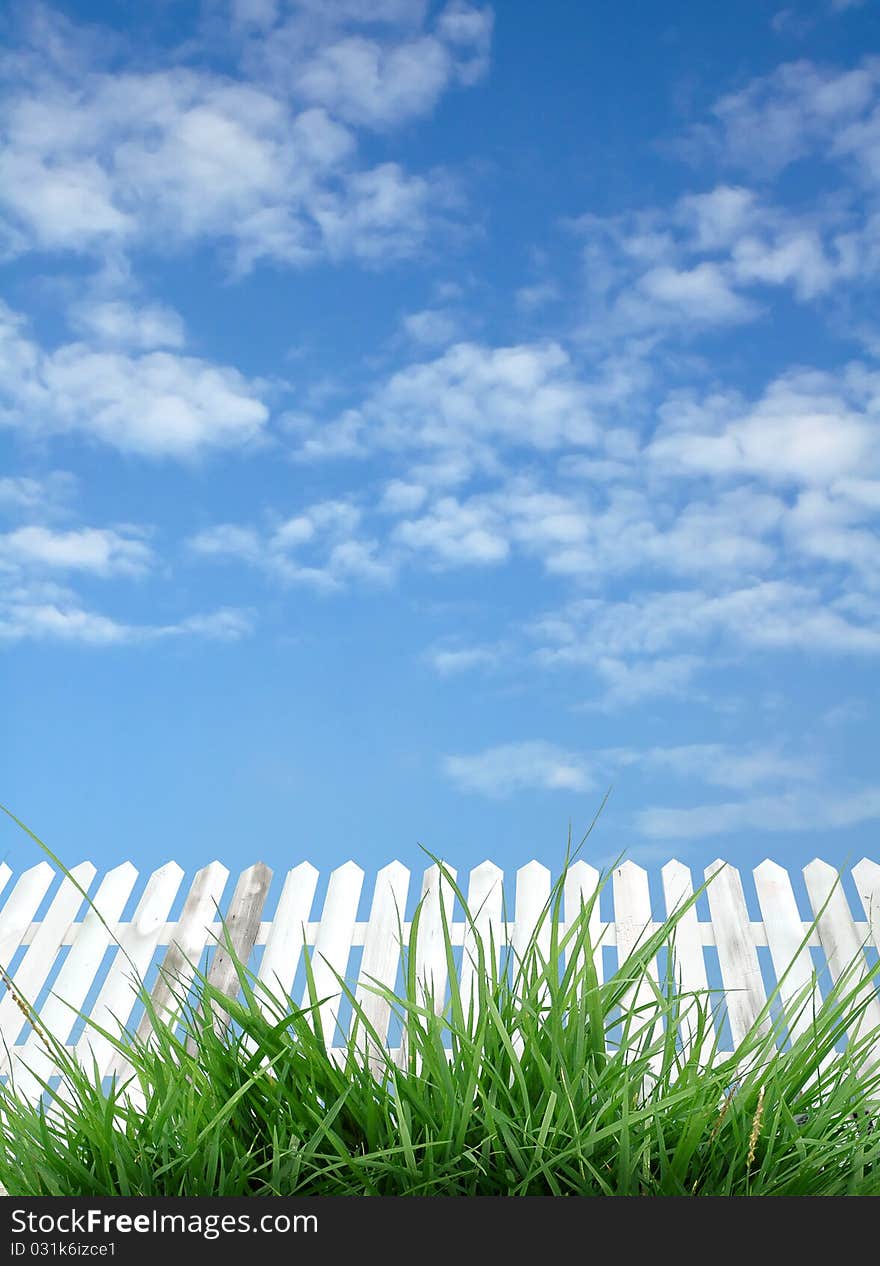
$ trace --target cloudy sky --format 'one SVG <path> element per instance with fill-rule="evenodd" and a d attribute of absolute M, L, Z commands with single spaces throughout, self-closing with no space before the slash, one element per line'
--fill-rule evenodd
<path fill-rule="evenodd" d="M 717 855 L 749 867 L 768 855 L 789 866 L 877 854 L 880 800 L 876 726 L 880 656 L 880 319 L 880 6 L 873 0 L 740 0 L 733 6 L 617 0 L 431 4 L 424 0 L 74 0 L 51 7 L 30 2 L 6 8 L 0 62 L 0 617 L 4 801 L 69 862 L 225 864 L 424 864 L 419 844 L 465 868 L 489 856 L 507 869 L 535 857 L 554 866 L 612 792 L 583 855 L 604 865 L 620 852 L 653 867 L 675 855 L 699 869 Z M 0 849 L 17 871 L 39 853 L 5 822 Z"/>

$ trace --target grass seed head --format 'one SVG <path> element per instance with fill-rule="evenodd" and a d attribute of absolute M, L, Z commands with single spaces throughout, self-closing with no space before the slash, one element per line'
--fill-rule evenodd
<path fill-rule="evenodd" d="M 759 1136 L 764 1105 L 765 1087 L 762 1085 L 759 1091 L 758 1099 L 755 1114 L 753 1119 L 749 1141 L 747 1159 L 747 1168 L 751 1169 L 755 1156 L 757 1140 Z"/>

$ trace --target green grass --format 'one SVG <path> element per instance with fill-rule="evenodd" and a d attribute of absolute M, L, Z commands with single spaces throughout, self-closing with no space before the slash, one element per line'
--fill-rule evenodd
<path fill-rule="evenodd" d="M 854 974 L 838 983 L 797 1041 L 783 1043 L 795 1011 L 812 1006 L 807 995 L 752 1030 L 734 1052 L 722 1053 L 707 1040 L 707 1020 L 716 1000 L 678 992 L 673 970 L 676 915 L 641 945 L 609 981 L 598 983 L 589 936 L 590 903 L 562 935 L 562 873 L 542 919 L 550 951 L 542 956 L 537 931 L 521 961 L 499 970 L 495 949 L 475 935 L 476 993 L 472 1006 L 458 991 L 451 938 L 445 935 L 452 993 L 439 1016 L 414 975 L 420 913 L 415 913 L 405 950 L 406 984 L 399 995 L 380 989 L 403 1025 L 406 1054 L 398 1063 L 382 1052 L 352 992 L 353 1028 L 339 1059 L 329 1054 L 320 1035 L 311 971 L 312 1005 L 304 1009 L 269 995 L 239 961 L 240 1000 L 219 995 L 199 972 L 195 994 L 180 1002 L 180 1022 L 158 1022 L 150 1045 L 127 1033 L 115 1041 L 134 1069 L 130 1080 L 104 1085 L 45 1034 L 63 1074 L 62 1092 L 32 1106 L 17 1099 L 12 1086 L 0 1090 L 0 1181 L 11 1195 L 477 1195 L 813 1195 L 880 1194 L 880 1130 L 872 1128 L 880 1094 L 880 1068 L 870 1059 L 880 1035 L 868 1032 L 837 1049 L 865 1005 L 865 990 Z M 665 946 L 670 970 L 658 985 L 648 965 Z M 689 1050 L 677 1038 L 684 1020 L 697 1036 Z M 638 1008 L 631 999 L 642 984 L 648 993 Z"/>
<path fill-rule="evenodd" d="M 519 961 L 480 938 L 463 895 L 447 875 L 471 927 L 476 969 L 474 998 L 460 995 L 450 929 L 444 924 L 450 995 L 439 1009 L 415 975 L 421 908 L 414 914 L 404 952 L 404 985 L 400 995 L 379 987 L 404 1033 L 404 1054 L 395 1060 L 385 1049 L 344 979 L 337 982 L 352 1006 L 352 1026 L 344 1049 L 328 1052 L 321 1032 L 310 958 L 306 956 L 310 1006 L 272 996 L 232 954 L 241 988 L 238 1001 L 221 994 L 197 971 L 195 991 L 178 997 L 178 1016 L 162 1021 L 141 990 L 154 1027 L 149 1043 L 130 1033 L 107 1035 L 133 1071 L 110 1085 L 76 1063 L 52 1034 L 41 1034 L 63 1078 L 37 1105 L 19 1100 L 12 1084 L 0 1088 L 0 1182 L 11 1195 L 813 1195 L 880 1194 L 880 1032 L 863 1032 L 843 1045 L 870 997 L 856 962 L 815 1010 L 810 989 L 784 1007 L 767 1007 L 735 1051 L 723 1053 L 716 1046 L 723 998 L 683 994 L 675 985 L 675 932 L 681 910 L 641 944 L 608 981 L 598 982 L 588 924 L 598 891 L 564 932 L 561 913 L 565 866 L 530 943 Z M 785 1039 L 797 1016 L 809 1021 L 793 1043 Z M 659 953 L 668 973 L 658 983 L 650 971 Z M 64 863 L 37 840 L 62 871 Z"/>

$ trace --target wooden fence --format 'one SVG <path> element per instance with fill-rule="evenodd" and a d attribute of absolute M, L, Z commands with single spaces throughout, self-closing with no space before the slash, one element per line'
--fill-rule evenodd
<path fill-rule="evenodd" d="M 49 1055 L 20 1008 L 21 999 L 32 1006 L 41 1026 L 105 1075 L 122 1072 L 114 1047 L 82 1020 L 85 1014 L 107 1029 L 145 1027 L 132 970 L 144 981 L 160 1014 L 172 1015 L 173 993 L 191 982 L 196 965 L 224 992 L 234 995 L 239 987 L 232 962 L 222 945 L 222 917 L 238 954 L 273 991 L 300 998 L 303 987 L 302 948 L 311 946 L 318 996 L 332 995 L 320 1009 L 325 1041 L 341 1045 L 346 1021 L 334 971 L 351 979 L 374 1025 L 393 1049 L 389 1005 L 365 987 L 368 978 L 399 988 L 401 964 L 400 920 L 407 938 L 415 902 L 423 898 L 416 957 L 416 976 L 431 983 L 441 1001 L 448 984 L 441 904 L 449 922 L 463 991 L 470 989 L 474 970 L 467 924 L 437 866 L 430 867 L 412 893 L 410 872 L 396 861 L 379 871 L 360 920 L 364 872 L 351 861 L 331 872 L 318 918 L 313 911 L 320 874 L 307 862 L 287 872 L 275 901 L 270 870 L 260 862 L 240 873 L 229 901 L 223 902 L 230 872 L 216 861 L 195 874 L 176 919 L 170 914 L 183 891 L 184 871 L 172 861 L 150 875 L 138 894 L 138 872 L 129 861 L 106 873 L 96 886 L 96 867 L 85 861 L 63 877 L 44 862 L 18 876 L 0 912 L 0 961 L 4 986 L 0 999 L 0 1077 L 13 1074 L 16 1093 L 32 1097 L 40 1093 L 39 1078 L 55 1075 Z M 782 972 L 793 963 L 780 993 L 788 998 L 813 981 L 820 993 L 862 954 L 867 969 L 880 947 L 880 864 L 862 859 L 844 882 L 830 865 L 817 859 L 804 868 L 801 908 L 790 873 L 770 860 L 753 870 L 752 912 L 738 869 L 718 861 L 706 870 L 708 920 L 695 905 L 681 918 L 676 937 L 676 959 L 683 989 L 724 991 L 729 1039 L 734 1043 L 749 1029 Z M 649 873 L 629 861 L 614 870 L 591 917 L 597 969 L 605 976 L 703 881 L 677 860 L 663 865 L 653 904 Z M 480 933 L 519 953 L 528 942 L 551 891 L 551 871 L 534 861 L 518 870 L 507 888 L 502 870 L 487 860 L 459 880 Z M 572 920 L 600 881 L 599 871 L 579 860 L 565 874 L 562 916 Z M 880 1029 L 880 1002 L 872 985 L 863 1023 Z M 814 918 L 804 918 L 807 903 L 819 920 L 806 945 L 797 952 Z M 11 870 L 0 865 L 0 896 L 11 886 Z M 861 908 L 854 915 L 846 888 L 855 889 Z"/>

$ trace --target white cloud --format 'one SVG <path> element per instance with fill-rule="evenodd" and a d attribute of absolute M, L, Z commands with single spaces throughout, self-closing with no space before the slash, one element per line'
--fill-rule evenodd
<path fill-rule="evenodd" d="M 681 653 L 683 647 L 704 645 L 720 637 L 728 639 L 732 648 L 797 650 L 812 653 L 880 655 L 880 621 L 862 617 L 848 618 L 838 599 L 826 600 L 817 588 L 780 580 L 769 580 L 715 594 L 699 589 L 639 593 L 624 601 L 578 600 L 559 612 L 533 622 L 528 631 L 539 644 L 534 656 L 544 665 L 570 664 L 591 665 L 601 657 L 627 660 Z"/>
<path fill-rule="evenodd" d="M 847 206 L 840 196 L 795 209 L 776 204 L 739 185 L 720 184 L 704 193 L 683 195 L 666 207 L 645 209 L 613 217 L 582 216 L 570 225 L 583 240 L 584 284 L 588 315 L 581 335 L 595 345 L 610 346 L 635 333 L 659 337 L 686 336 L 767 317 L 767 289 L 787 287 L 801 304 L 816 302 L 840 286 L 865 280 L 880 271 L 877 226 L 867 208 Z"/>
<path fill-rule="evenodd" d="M 72 591 L 56 586 L 26 585 L 12 589 L 0 596 L 0 642 L 13 643 L 32 640 L 82 644 L 96 647 L 131 644 L 148 644 L 170 638 L 195 636 L 224 641 L 239 640 L 252 632 L 253 622 L 249 612 L 233 608 L 187 617 L 177 623 L 162 625 L 130 624 L 84 608 Z"/>
<path fill-rule="evenodd" d="M 141 350 L 161 348 L 182 348 L 185 342 L 185 332 L 183 322 L 179 314 L 167 306 L 151 303 L 137 306 L 119 299 L 95 299 L 77 302 L 71 307 L 68 318 L 73 331 L 92 342 Z"/>
<path fill-rule="evenodd" d="M 484 75 L 488 65 L 492 28 L 492 11 L 457 2 L 449 3 L 426 28 L 427 4 L 395 0 L 368 4 L 336 1 L 333 6 L 301 4 L 263 40 L 252 40 L 246 49 L 245 64 L 252 76 L 299 100 L 316 104 L 357 126 L 387 131 L 431 112 L 443 94 L 452 84 L 471 85 Z"/>
<path fill-rule="evenodd" d="M 603 694 L 572 706 L 572 711 L 602 711 L 611 712 L 647 699 L 669 696 L 685 695 L 692 702 L 702 698 L 695 689 L 692 678 L 707 663 L 703 657 L 692 655 L 679 655 L 632 662 L 601 656 L 588 665 L 604 686 Z M 440 677 L 449 677 L 479 669 L 492 670 L 511 662 L 512 654 L 510 644 L 501 642 L 485 645 L 463 646 L 442 643 L 429 647 L 422 658 Z M 525 664 L 525 657 L 516 656 L 516 661 Z"/>
<path fill-rule="evenodd" d="M 761 223 L 763 218 L 755 192 L 745 187 L 722 184 L 705 193 L 681 196 L 673 212 L 673 219 L 683 225 L 690 234 L 693 250 L 701 252 L 715 252 L 728 249 L 746 233 Z"/>
<path fill-rule="evenodd" d="M 651 807 L 635 814 L 636 829 L 643 835 L 657 839 L 702 839 L 716 835 L 755 830 L 778 832 L 836 830 L 880 818 L 880 787 L 867 787 L 843 793 L 832 788 L 817 791 L 798 788 L 773 795 L 748 798 L 744 800 L 682 809 Z"/>
<path fill-rule="evenodd" d="M 423 310 L 408 314 L 403 319 L 403 330 L 414 342 L 430 346 L 437 346 L 452 342 L 458 335 L 458 320 L 447 310 L 434 308 Z"/>
<path fill-rule="evenodd" d="M 834 376 L 814 371 L 791 371 L 772 382 L 761 399 L 751 406 L 735 398 L 710 398 L 701 405 L 692 400 L 672 400 L 660 410 L 663 421 L 647 451 L 648 458 L 667 470 L 696 471 L 720 475 L 753 474 L 775 483 L 820 484 L 880 469 L 880 441 L 873 415 L 880 397 L 880 384 L 875 376 L 865 376 L 856 365 L 847 375 Z"/>
<path fill-rule="evenodd" d="M 439 15 L 437 22 L 437 32 L 456 52 L 455 74 L 459 82 L 468 85 L 475 83 L 484 75 L 488 67 L 494 20 L 493 10 L 489 7 L 479 8 L 462 0 L 449 0 Z"/>
<path fill-rule="evenodd" d="M 423 485 L 402 480 L 395 479 L 388 482 L 385 486 L 379 506 L 380 512 L 394 515 L 411 513 L 421 508 L 427 498 L 428 492 Z"/>
<path fill-rule="evenodd" d="M 692 679 L 706 662 L 699 656 L 685 654 L 665 657 L 660 656 L 643 661 L 632 662 L 606 655 L 600 656 L 592 667 L 605 687 L 604 692 L 598 699 L 588 701 L 584 707 L 610 711 L 653 698 L 687 695 L 692 701 L 696 698 Z"/>
<path fill-rule="evenodd" d="M 164 253 L 205 239 L 232 250 L 234 267 L 245 271 L 264 258 L 299 267 L 326 256 L 375 262 L 412 253 L 421 246 L 435 214 L 446 210 L 450 183 L 444 177 L 411 175 L 391 160 L 372 168 L 359 162 L 354 128 L 394 126 L 430 111 L 452 82 L 473 83 L 486 64 L 492 16 L 464 5 L 450 5 L 438 18 L 435 32 L 346 32 L 339 22 L 369 20 L 373 15 L 338 8 L 332 21 L 322 12 L 272 29 L 272 5 L 253 1 L 233 16 L 248 26 L 250 36 L 235 52 L 245 51 L 250 80 L 179 65 L 155 71 L 108 69 L 98 41 L 88 52 L 80 39 L 75 74 L 67 73 L 64 48 L 77 43 L 77 29 L 60 19 L 42 22 L 31 46 L 11 50 L 0 67 L 4 136 L 0 149 L 0 225 L 8 253 L 31 249 L 105 254 L 145 244 Z"/>
<path fill-rule="evenodd" d="M 60 606 L 46 603 L 8 603 L 4 601 L 0 606 L 0 641 L 15 642 L 26 640 L 74 642 L 105 646 L 132 640 L 132 631 L 130 627 L 94 612 L 90 612 L 73 605 Z"/>
<path fill-rule="evenodd" d="M 278 17 L 279 5 L 279 0 L 231 0 L 231 15 L 233 23 L 237 25 L 255 27 L 261 29 L 266 29 L 274 25 Z"/>
<path fill-rule="evenodd" d="M 0 568 L 7 567 L 19 568 L 23 566 L 87 572 L 99 576 L 135 576 L 143 574 L 153 563 L 153 551 L 138 535 L 125 535 L 115 530 L 90 528 L 60 532 L 32 524 L 0 535 Z"/>
<path fill-rule="evenodd" d="M 836 727 L 866 720 L 868 716 L 868 709 L 864 699 L 848 699 L 827 709 L 822 718 L 823 723 L 827 726 Z"/>
<path fill-rule="evenodd" d="M 502 645 L 461 647 L 438 645 L 425 650 L 423 658 L 436 673 L 442 677 L 450 677 L 478 667 L 492 667 L 497 665 L 505 652 Z"/>
<path fill-rule="evenodd" d="M 28 237 L 40 248 L 55 250 L 78 250 L 94 248 L 101 242 L 125 239 L 134 232 L 134 218 L 114 207 L 111 180 L 94 159 L 50 163 L 33 154 L 7 152 L 0 155 L 0 181 L 4 190 L 0 199 L 11 219 L 9 242 L 23 247 Z"/>
<path fill-rule="evenodd" d="M 809 34 L 815 24 L 815 19 L 798 13 L 796 9 L 788 7 L 776 12 L 771 19 L 770 24 L 772 30 L 776 33 L 782 35 L 788 35 L 798 38 L 802 38 Z"/>
<path fill-rule="evenodd" d="M 853 505 L 865 511 L 880 511 L 880 478 L 870 479 L 856 477 L 837 480 L 831 487 L 832 494 L 837 495 L 847 500 Z"/>
<path fill-rule="evenodd" d="M 698 780 L 707 785 L 744 791 L 762 782 L 810 782 L 815 780 L 818 769 L 816 760 L 809 757 L 791 757 L 783 755 L 776 748 L 758 748 L 738 749 L 720 744 L 696 744 L 674 747 L 656 747 L 640 753 L 639 760 L 650 768 L 671 772 L 685 780 Z"/>
<path fill-rule="evenodd" d="M 596 784 L 592 768 L 583 757 L 541 740 L 498 745 L 473 755 L 450 755 L 445 758 L 443 767 L 446 774 L 464 790 L 493 797 L 503 797 L 517 791 L 535 789 L 583 792 L 591 790 Z"/>
<path fill-rule="evenodd" d="M 54 471 L 40 478 L 26 476 L 0 476 L 0 511 L 6 511 L 18 516 L 46 518 L 66 514 L 69 502 L 77 489 L 77 480 L 70 472 Z"/>
<path fill-rule="evenodd" d="M 560 298 L 560 291 L 555 282 L 548 280 L 519 288 L 514 295 L 517 306 L 526 312 L 532 312 L 542 309 Z"/>
<path fill-rule="evenodd" d="M 458 343 L 434 360 L 416 363 L 398 371 L 371 393 L 360 408 L 349 410 L 336 420 L 311 430 L 303 440 L 298 455 L 307 459 L 364 453 L 379 449 L 452 450 L 457 460 L 491 462 L 491 443 L 549 451 L 564 446 L 593 444 L 598 436 L 585 387 L 576 376 L 568 353 L 553 342 L 494 348 L 472 343 Z"/>
<path fill-rule="evenodd" d="M 535 478 L 522 475 L 509 478 L 491 491 L 467 496 L 451 496 L 440 479 L 437 487 L 426 486 L 424 467 L 412 468 L 413 475 L 417 468 L 423 481 L 395 480 L 387 482 L 374 508 L 379 515 L 397 520 L 387 530 L 386 545 L 389 563 L 424 563 L 439 568 L 494 565 L 508 561 L 515 552 L 538 559 L 548 572 L 599 582 L 603 577 L 647 570 L 723 580 L 765 572 L 777 564 L 777 536 L 787 507 L 781 499 L 747 488 L 728 489 L 713 500 L 694 500 L 675 510 L 671 504 L 653 503 L 645 491 L 630 487 L 611 488 L 603 505 L 596 489 L 579 489 L 567 494 L 551 491 Z M 216 551 L 252 557 L 259 550 L 250 532 L 223 528 Z M 295 534 L 297 541 L 310 539 L 314 529 L 309 518 L 296 517 L 282 532 Z M 204 553 L 215 538 L 209 534 L 201 540 Z M 281 545 L 282 529 L 276 530 L 275 545 Z M 456 467 L 453 473 L 457 480 L 463 475 Z"/>
<path fill-rule="evenodd" d="M 862 572 L 864 578 L 880 582 L 880 559 L 878 555 L 876 530 L 868 521 L 872 516 L 871 509 L 845 496 L 835 496 L 819 490 L 811 489 L 801 492 L 786 519 L 785 527 L 787 538 L 793 548 L 814 559 L 836 564 Z"/>
<path fill-rule="evenodd" d="M 156 627 L 145 635 L 149 638 L 158 638 L 184 636 L 202 636 L 213 640 L 228 641 L 237 641 L 250 635 L 255 628 L 252 613 L 247 610 L 229 607 L 216 610 L 212 612 L 185 617 L 177 624 Z"/>
<path fill-rule="evenodd" d="M 847 255 L 835 262 L 827 253 L 819 232 L 808 226 L 778 233 L 774 242 L 758 236 L 743 235 L 734 245 L 731 256 L 733 274 L 739 283 L 773 285 L 791 284 L 798 299 L 807 301 L 829 290 L 840 277 L 850 275 L 854 270 L 852 258 Z"/>
<path fill-rule="evenodd" d="M 710 501 L 693 499 L 677 511 L 636 486 L 613 487 L 606 495 L 606 504 L 590 506 L 586 498 L 569 498 L 568 514 L 542 516 L 535 505 L 532 515 L 524 513 L 517 531 L 527 549 L 541 554 L 549 571 L 593 578 L 651 569 L 678 576 L 710 576 L 716 581 L 763 571 L 772 565 L 776 552 L 770 540 L 785 508 L 779 500 L 746 487 L 728 490 Z M 560 530 L 565 524 L 569 530 L 568 540 Z"/>
<path fill-rule="evenodd" d="M 603 577 L 649 570 L 675 575 L 710 577 L 716 581 L 762 573 L 773 566 L 778 555 L 774 537 L 787 507 L 781 499 L 746 488 L 728 489 L 713 500 L 694 500 L 677 510 L 636 487 L 623 486 L 600 492 L 589 485 L 566 494 L 550 491 L 534 479 L 518 475 L 490 491 L 465 498 L 442 495 L 428 501 L 419 517 L 403 517 L 390 532 L 394 544 L 450 564 L 506 561 L 515 548 L 523 555 L 538 558 L 549 573 L 578 577 L 598 584 Z"/>
<path fill-rule="evenodd" d="M 249 561 L 258 561 L 262 547 L 258 533 L 253 529 L 231 524 L 219 524 L 198 533 L 189 540 L 189 548 L 195 553 L 205 557 L 224 557 L 237 558 Z"/>
<path fill-rule="evenodd" d="M 432 110 L 451 78 L 453 63 L 448 46 L 435 38 L 426 36 L 385 49 L 379 41 L 357 36 L 350 36 L 322 48 L 307 62 L 298 68 L 293 84 L 296 93 L 312 104 L 326 108 L 335 116 L 351 124 L 381 129 L 398 125 L 404 120 L 427 114 Z"/>
<path fill-rule="evenodd" d="M 392 530 L 392 541 L 414 553 L 422 553 L 439 565 L 491 565 L 505 561 L 510 551 L 501 523 L 489 505 L 462 505 L 455 497 L 440 497 L 420 519 L 403 519 Z"/>
<path fill-rule="evenodd" d="M 417 28 L 424 24 L 428 9 L 428 0 L 336 0 L 332 7 L 327 5 L 325 0 L 296 0 L 295 8 L 300 9 L 306 21 L 311 22 L 320 17 L 322 24 L 320 29 L 324 30 L 326 26 L 332 29 L 351 22 L 372 25 L 398 26 L 405 30 Z"/>
<path fill-rule="evenodd" d="M 642 749 L 612 748 L 577 753 L 540 740 L 495 745 L 475 754 L 449 756 L 444 759 L 444 772 L 464 789 L 496 798 L 532 788 L 583 791 L 594 789 L 600 779 L 609 779 L 632 766 L 672 776 L 687 782 L 746 791 L 761 783 L 807 783 L 815 780 L 816 762 L 810 757 L 785 757 L 776 748 L 736 748 L 721 744 L 700 744 Z M 798 788 L 794 794 L 801 794 L 806 789 Z"/>
<path fill-rule="evenodd" d="M 311 208 L 313 218 L 320 231 L 322 248 L 331 259 L 351 258 L 368 263 L 401 258 L 414 254 L 427 236 L 432 208 L 449 205 L 453 199 L 453 191 L 448 181 L 440 176 L 410 176 L 396 163 L 388 162 L 369 170 L 356 172 L 347 176 L 339 190 L 322 196 Z M 244 249 L 242 256 L 248 266 L 262 254 L 271 255 L 272 250 Z"/>
<path fill-rule="evenodd" d="M 639 283 L 640 292 L 650 303 L 647 312 L 647 324 L 654 324 L 657 319 L 658 305 L 668 312 L 668 316 L 707 325 L 737 323 L 753 319 L 758 314 L 755 305 L 732 290 L 721 268 L 716 264 L 705 261 L 690 269 L 678 270 L 666 265 L 651 269 L 643 275 Z M 631 309 L 627 300 L 621 299 L 617 307 L 625 312 Z M 637 317 L 640 300 L 636 300 L 631 308 L 633 318 Z"/>
<path fill-rule="evenodd" d="M 832 151 L 843 129 L 864 117 L 878 93 L 880 82 L 880 59 L 867 57 L 858 68 L 843 70 L 824 68 L 804 59 L 783 64 L 767 75 L 755 78 L 742 89 L 724 95 L 711 107 L 715 127 L 696 129 L 697 143 L 710 142 L 727 161 L 759 171 L 774 172 L 811 153 L 817 146 Z"/>
<path fill-rule="evenodd" d="M 373 540 L 348 540 L 332 546 L 327 560 L 326 571 L 336 584 L 352 580 L 385 585 L 394 579 L 396 572 L 394 563 L 380 557 L 379 544 Z"/>
<path fill-rule="evenodd" d="M 636 701 L 691 692 L 693 677 L 707 664 L 706 649 L 720 638 L 735 661 L 748 651 L 778 648 L 815 653 L 875 654 L 880 646 L 880 618 L 853 603 L 852 583 L 880 580 L 870 536 L 880 500 L 880 466 L 874 417 L 880 398 L 880 376 L 857 363 L 836 374 L 797 369 L 775 379 L 756 402 L 732 393 L 672 392 L 656 412 L 660 424 L 646 442 L 619 424 L 599 430 L 594 419 L 619 398 L 604 382 L 587 384 L 570 359 L 543 345 L 524 345 L 508 363 L 497 351 L 466 344 L 400 372 L 374 388 L 363 402 L 320 430 L 305 422 L 306 449 L 366 454 L 384 449 L 405 456 L 405 477 L 387 481 L 374 509 L 397 520 L 387 530 L 384 551 L 389 564 L 439 568 L 497 566 L 519 555 L 537 559 L 549 574 L 570 578 L 604 596 L 608 582 L 631 576 L 629 601 L 597 596 L 581 604 L 568 641 L 540 640 L 537 663 L 588 667 L 596 676 L 600 693 L 577 706 L 610 709 Z M 536 459 L 524 474 L 512 475 L 506 459 L 523 446 L 515 422 L 536 431 L 542 390 L 549 387 L 556 414 L 532 446 L 538 457 L 564 449 L 555 467 L 564 480 L 547 481 Z M 729 208 L 711 213 L 715 234 L 736 217 Z M 468 495 L 460 487 L 478 476 L 485 490 Z M 657 575 L 677 578 L 676 588 L 660 590 Z M 823 570 L 807 580 L 806 567 L 818 560 Z"/>
<path fill-rule="evenodd" d="M 45 361 L 43 381 L 49 407 L 46 420 L 49 429 L 81 430 L 117 448 L 150 456 L 184 457 L 205 448 L 239 446 L 259 439 L 268 412 L 244 377 L 232 368 L 214 366 L 199 359 L 156 352 L 136 358 L 117 353 L 96 353 L 78 344 L 61 349 Z"/>
<path fill-rule="evenodd" d="M 394 579 L 397 570 L 394 559 L 381 556 L 378 541 L 358 535 L 362 513 L 353 503 L 341 500 L 329 500 L 311 505 L 293 517 L 276 523 L 265 533 L 249 526 L 219 524 L 198 533 L 187 542 L 192 555 L 220 560 L 233 559 L 255 567 L 283 584 L 305 584 L 320 590 L 335 591 L 354 581 L 384 586 Z"/>
<path fill-rule="evenodd" d="M 82 343 L 69 343 L 47 353 L 25 335 L 21 318 L 0 305 L 0 423 L 37 435 L 80 432 L 120 450 L 148 456 L 186 458 L 209 448 L 247 445 L 260 439 L 269 412 L 259 398 L 260 387 L 229 367 L 216 366 L 204 360 L 161 351 L 137 355 L 118 350 L 97 351 Z"/>

